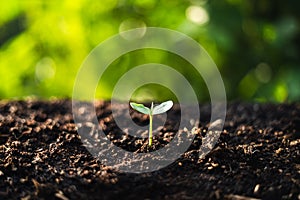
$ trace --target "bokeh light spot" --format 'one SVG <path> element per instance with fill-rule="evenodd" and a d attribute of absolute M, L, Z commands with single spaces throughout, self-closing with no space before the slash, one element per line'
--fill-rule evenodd
<path fill-rule="evenodd" d="M 262 83 L 268 83 L 271 79 L 272 75 L 272 71 L 270 67 L 267 63 L 259 63 L 255 69 L 255 75 L 258 80 Z"/>
<path fill-rule="evenodd" d="M 186 15 L 187 19 L 188 19 L 194 23 L 198 25 L 202 25 L 208 22 L 209 20 L 209 16 L 207 12 L 203 7 L 197 6 L 189 6 L 186 10 Z"/>
<path fill-rule="evenodd" d="M 124 39 L 131 40 L 143 37 L 145 35 L 146 31 L 146 25 L 143 21 L 136 19 L 131 18 L 122 22 L 119 27 L 119 32 L 120 34 Z M 130 29 L 134 29 L 137 28 L 141 28 L 138 32 L 137 30 L 135 35 L 132 35 L 132 33 L 125 32 Z"/>
<path fill-rule="evenodd" d="M 287 99 L 288 95 L 288 91 L 287 87 L 285 83 L 282 82 L 278 84 L 275 89 L 274 94 L 275 100 L 279 102 L 283 102 Z"/>
<path fill-rule="evenodd" d="M 238 88 L 240 96 L 247 99 L 248 98 L 252 98 L 257 90 L 259 86 L 259 84 L 253 72 L 254 71 L 251 71 L 243 78 L 239 84 Z"/>
<path fill-rule="evenodd" d="M 265 25 L 263 28 L 263 36 L 265 40 L 271 42 L 275 40 L 277 36 L 277 34 L 274 26 L 270 25 Z"/>
<path fill-rule="evenodd" d="M 40 82 L 42 82 L 50 79 L 54 77 L 55 73 L 56 65 L 55 67 L 55 62 L 49 57 L 44 57 L 38 62 L 35 68 L 35 73 L 36 79 Z"/>

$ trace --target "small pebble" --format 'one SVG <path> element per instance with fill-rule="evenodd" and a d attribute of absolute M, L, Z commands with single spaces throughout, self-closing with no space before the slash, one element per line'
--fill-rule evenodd
<path fill-rule="evenodd" d="M 257 184 L 254 189 L 254 193 L 255 195 L 258 191 L 260 187 L 260 186 L 261 185 Z"/>

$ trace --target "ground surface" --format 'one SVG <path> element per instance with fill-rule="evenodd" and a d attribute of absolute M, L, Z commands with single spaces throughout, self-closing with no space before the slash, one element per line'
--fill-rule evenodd
<path fill-rule="evenodd" d="M 285 104 L 279 105 L 265 104 L 233 103 L 229 104 L 225 126 L 216 146 L 204 159 L 199 160 L 197 152 L 206 133 L 210 115 L 208 106 L 201 106 L 201 123 L 191 146 L 182 156 L 169 166 L 160 170 L 148 173 L 136 174 L 123 173 L 102 165 L 99 161 L 92 157 L 82 144 L 73 120 L 71 102 L 67 100 L 53 100 L 48 102 L 30 101 L 20 101 L 0 102 L 0 199 L 249 199 L 253 198 L 262 199 L 300 199 L 300 104 Z M 134 139 L 117 128 L 110 115 L 110 104 L 106 102 L 97 102 L 97 116 L 108 137 L 115 144 L 129 151 L 141 152 L 154 151 L 169 142 L 172 138 L 176 129 L 176 121 L 180 112 L 176 111 L 176 107 L 167 114 L 167 122 L 164 127 L 158 127 L 152 149 L 147 146 L 147 139 Z M 137 124 L 147 125 L 147 117 L 130 110 L 131 116 Z M 119 106 L 120 114 L 127 112 L 128 106 Z"/>

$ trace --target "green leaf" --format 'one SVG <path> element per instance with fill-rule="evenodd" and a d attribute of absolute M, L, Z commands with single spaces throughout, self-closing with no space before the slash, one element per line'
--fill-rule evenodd
<path fill-rule="evenodd" d="M 134 103 L 135 102 L 130 102 L 130 105 L 133 109 L 138 111 L 144 114 L 148 114 L 149 116 L 150 112 L 150 109 L 142 104 Z"/>
<path fill-rule="evenodd" d="M 173 102 L 170 100 L 165 102 L 164 102 L 154 107 L 152 113 L 154 115 L 160 114 L 165 112 L 169 110 L 173 106 Z"/>

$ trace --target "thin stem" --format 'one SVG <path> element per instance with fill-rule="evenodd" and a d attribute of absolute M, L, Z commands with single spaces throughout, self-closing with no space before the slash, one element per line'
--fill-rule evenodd
<path fill-rule="evenodd" d="M 153 141 L 152 136 L 153 138 L 152 131 L 152 117 L 153 117 L 151 113 L 149 116 L 150 123 L 149 121 L 149 141 L 148 145 L 151 146 L 152 146 L 152 139 Z"/>
<path fill-rule="evenodd" d="M 149 141 L 148 145 L 151 146 L 152 146 L 153 135 L 152 132 L 152 123 L 153 115 L 152 114 L 154 105 L 152 101 L 151 105 L 149 117 Z"/>

